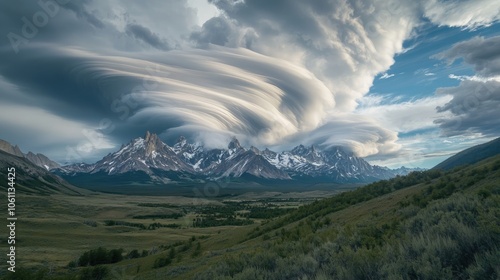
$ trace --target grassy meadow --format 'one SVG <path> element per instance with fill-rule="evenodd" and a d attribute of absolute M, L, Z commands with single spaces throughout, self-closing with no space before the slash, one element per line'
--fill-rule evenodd
<path fill-rule="evenodd" d="M 121 249 L 125 260 L 112 265 L 113 277 L 122 279 L 131 278 L 143 271 L 151 270 L 155 262 L 169 246 L 183 244 L 189 246 L 184 253 L 178 253 L 178 261 L 185 255 L 185 261 L 190 260 L 197 242 L 203 242 L 203 252 L 210 250 L 220 250 L 238 244 L 248 232 L 264 221 L 263 212 L 269 211 L 270 215 L 281 215 L 304 204 L 326 196 L 331 196 L 338 191 L 312 191 L 291 193 L 271 192 L 251 192 L 238 195 L 207 199 L 203 198 L 178 196 L 144 196 L 95 193 L 79 196 L 59 195 L 38 195 L 18 194 L 16 200 L 17 218 L 16 228 L 17 268 L 21 268 L 21 273 L 16 273 L 17 277 L 26 273 L 48 269 L 46 277 L 59 277 L 73 279 L 69 274 L 78 274 L 79 267 L 67 267 L 71 261 L 78 263 L 78 259 L 84 252 L 101 247 L 108 249 Z M 142 257 L 132 259 L 128 254 L 136 249 Z M 192 222 L 203 218 L 205 223 L 194 226 Z M 7 243 L 2 243 L 0 249 L 7 252 Z M 2 264 L 4 276 L 14 276 L 5 273 L 7 266 Z M 4 230 L 2 240 L 8 239 Z M 3 193 L 0 199 L 7 200 Z M 213 221 L 220 223 L 214 225 Z"/>

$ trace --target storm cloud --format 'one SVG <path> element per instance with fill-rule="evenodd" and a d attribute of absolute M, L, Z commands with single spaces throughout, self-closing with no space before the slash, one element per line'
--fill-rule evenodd
<path fill-rule="evenodd" d="M 437 112 L 447 112 L 452 114 L 448 117 L 439 119 L 434 122 L 441 128 L 443 135 L 450 136 L 468 134 L 478 134 L 488 136 L 497 136 L 500 130 L 500 113 L 498 109 L 500 106 L 500 82 L 492 80 L 488 81 L 480 81 L 466 80 L 461 82 L 459 86 L 455 87 L 438 90 L 438 94 L 452 95 L 452 100 L 444 105 L 437 107 Z"/>
<path fill-rule="evenodd" d="M 462 59 L 466 63 L 473 66 L 477 73 L 478 74 L 484 77 L 494 77 L 500 75 L 500 36 L 490 37 L 491 38 L 477 37 L 457 44 L 448 50 L 437 55 L 434 57 L 441 59 L 446 59 L 449 63 L 453 63 L 455 60 Z"/>
<path fill-rule="evenodd" d="M 157 49 L 163 50 L 167 50 L 171 49 L 165 41 L 159 37 L 159 35 L 154 33 L 149 29 L 141 25 L 129 23 L 126 27 L 126 33 L 131 35 L 140 40 L 141 40 Z"/>
<path fill-rule="evenodd" d="M 450 114 L 449 117 L 438 119 L 436 121 L 445 136 L 452 136 L 466 133 L 471 134 L 475 133 L 487 136 L 497 136 L 500 130 L 500 113 L 498 109 L 500 106 L 500 36 L 487 38 L 477 37 L 457 44 L 448 50 L 437 55 L 436 57 L 447 60 L 451 63 L 458 59 L 462 59 L 467 64 L 472 65 L 477 72 L 475 76 L 467 77 L 461 77 L 461 82 L 457 87 L 445 88 L 438 90 L 438 95 L 449 95 L 453 98 L 444 105 L 437 108 L 437 112 L 446 112 Z"/>

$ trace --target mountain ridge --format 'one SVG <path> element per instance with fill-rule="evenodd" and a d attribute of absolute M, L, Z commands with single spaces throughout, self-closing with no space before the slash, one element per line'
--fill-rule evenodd
<path fill-rule="evenodd" d="M 15 174 L 16 192 L 45 195 L 52 194 L 82 195 L 89 192 L 86 190 L 80 189 L 72 185 L 63 179 L 48 171 L 43 167 L 37 166 L 25 157 L 20 157 L 0 150 L 0 176 L 7 179 L 8 168 L 15 167 Z"/>
<path fill-rule="evenodd" d="M 12 155 L 20 157 L 25 158 L 34 164 L 45 169 L 48 171 L 62 166 L 51 160 L 46 156 L 40 153 L 36 154 L 30 151 L 26 154 L 23 153 L 20 148 L 16 144 L 15 146 L 4 140 L 0 139 L 0 150 Z"/>
<path fill-rule="evenodd" d="M 473 164 L 490 157 L 495 155 L 500 154 L 500 137 L 491 141 L 481 144 L 472 147 L 461 151 L 433 167 L 433 169 L 438 169 L 449 170 L 459 166 L 464 165 Z"/>
<path fill-rule="evenodd" d="M 267 180 L 288 181 L 328 182 L 347 183 L 370 182 L 382 179 L 387 179 L 413 170 L 411 169 L 393 171 L 387 168 L 371 165 L 363 159 L 338 147 L 323 150 L 315 146 L 308 147 L 300 145 L 289 151 L 284 151 L 279 153 L 266 149 L 262 151 L 255 147 L 243 148 L 237 138 L 233 137 L 225 149 L 207 149 L 200 144 L 188 142 L 186 138 L 181 136 L 173 146 L 166 145 L 156 134 L 148 132 L 144 136 L 136 138 L 124 145 L 117 151 L 109 154 L 99 161 L 93 164 L 73 164 L 56 169 L 56 173 L 69 177 L 81 174 L 102 174 L 115 175 L 138 171 L 146 173 L 156 183 L 166 183 L 176 181 L 164 174 L 180 173 L 187 181 L 210 180 L 219 180 L 223 178 L 240 178 L 253 177 Z"/>

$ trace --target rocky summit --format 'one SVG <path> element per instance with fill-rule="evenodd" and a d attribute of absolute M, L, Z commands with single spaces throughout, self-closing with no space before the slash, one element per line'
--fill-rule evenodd
<path fill-rule="evenodd" d="M 47 171 L 61 167 L 59 164 L 51 160 L 46 156 L 40 153 L 36 154 L 30 151 L 25 155 L 17 145 L 13 146 L 9 142 L 0 139 L 0 150 L 12 155 L 23 158 L 25 158 L 32 163 L 47 170 Z"/>

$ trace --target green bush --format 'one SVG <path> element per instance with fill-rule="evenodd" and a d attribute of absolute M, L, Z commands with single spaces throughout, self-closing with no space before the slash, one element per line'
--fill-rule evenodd
<path fill-rule="evenodd" d="M 101 266 L 97 266 L 95 267 L 83 268 L 80 274 L 80 279 L 83 280 L 101 280 L 106 278 L 110 273 L 109 272 L 109 268 L 107 267 Z"/>
<path fill-rule="evenodd" d="M 159 268 L 164 267 L 172 263 L 172 259 L 168 258 L 157 258 L 154 263 L 153 268 Z"/>
<path fill-rule="evenodd" d="M 98 247 L 100 248 L 95 249 L 85 252 L 79 257 L 78 262 L 78 266 L 94 266 L 98 265 L 105 264 L 115 263 L 123 260 L 123 249 L 113 249 L 109 251 L 102 247 Z"/>
<path fill-rule="evenodd" d="M 127 254 L 127 258 L 132 259 L 141 257 L 141 255 L 137 249 L 133 249 L 135 250 L 130 251 L 128 255 Z"/>

